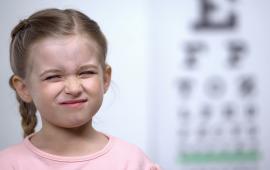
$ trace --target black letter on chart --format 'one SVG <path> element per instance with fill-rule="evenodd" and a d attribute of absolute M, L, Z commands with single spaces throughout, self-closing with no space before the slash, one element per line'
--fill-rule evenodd
<path fill-rule="evenodd" d="M 201 9 L 199 21 L 196 22 L 194 26 L 195 30 L 230 30 L 236 27 L 237 22 L 237 18 L 235 13 L 227 11 L 226 14 L 224 11 L 221 18 L 213 20 L 213 17 L 217 17 L 221 15 L 216 15 L 221 12 L 223 12 L 220 10 L 221 6 L 220 2 L 225 1 L 223 0 L 201 0 L 200 3 L 200 7 Z M 236 0 L 225 0 L 228 1 L 230 3 L 232 3 Z M 219 5 L 218 3 L 219 1 Z"/>

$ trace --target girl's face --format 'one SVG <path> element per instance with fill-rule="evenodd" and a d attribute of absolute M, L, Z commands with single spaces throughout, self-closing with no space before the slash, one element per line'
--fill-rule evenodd
<path fill-rule="evenodd" d="M 25 91 L 31 98 L 41 115 L 43 126 L 51 125 L 66 128 L 71 128 L 78 127 L 90 122 L 95 114 L 100 108 L 104 94 L 109 87 L 111 74 L 111 69 L 107 64 L 104 68 L 100 62 L 97 44 L 92 40 L 79 35 L 78 35 L 59 38 L 48 38 L 34 44 L 30 49 L 27 76 L 25 80 Z"/>

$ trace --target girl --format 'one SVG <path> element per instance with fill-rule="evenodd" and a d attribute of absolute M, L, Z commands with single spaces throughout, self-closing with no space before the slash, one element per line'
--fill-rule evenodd
<path fill-rule="evenodd" d="M 159 170 L 158 166 L 153 164 L 144 154 L 140 149 L 117 138 L 102 133 L 95 130 L 92 125 L 92 118 L 99 109 L 102 103 L 103 96 L 109 87 L 111 78 L 111 67 L 105 62 L 106 58 L 107 46 L 106 40 L 97 23 L 78 11 L 70 9 L 65 10 L 53 9 L 47 9 L 35 13 L 28 18 L 20 22 L 13 30 L 11 34 L 12 38 L 10 45 L 10 62 L 12 70 L 14 74 L 10 79 L 10 86 L 16 91 L 17 99 L 20 105 L 19 108 L 22 118 L 22 124 L 25 139 L 22 143 L 6 149 L 0 152 L 0 169 L 7 170 L 101 170 Z M 36 112 L 40 112 L 42 123 L 41 131 L 35 132 L 35 127 L 37 123 Z"/>

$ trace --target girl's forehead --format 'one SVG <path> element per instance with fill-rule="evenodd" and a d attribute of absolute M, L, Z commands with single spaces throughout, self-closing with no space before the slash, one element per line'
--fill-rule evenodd
<path fill-rule="evenodd" d="M 99 64 L 99 60 L 98 49 L 97 45 L 95 41 L 89 38 L 83 37 L 80 35 L 73 35 L 75 36 L 56 37 L 58 38 L 53 37 L 47 38 L 37 42 L 30 48 L 30 54 L 29 52 L 30 61 L 33 65 L 33 67 L 37 67 L 39 69 L 43 69 L 50 66 L 55 67 L 61 66 L 64 67 L 74 67 L 83 64 L 88 63 L 95 64 Z"/>
<path fill-rule="evenodd" d="M 88 36 L 79 35 L 75 34 L 76 35 L 64 36 L 54 37 L 50 37 L 44 38 L 34 43 L 30 48 L 30 52 L 36 52 L 42 50 L 40 49 L 45 49 L 50 51 L 51 52 L 52 50 L 67 49 L 67 50 L 70 49 L 87 48 L 89 50 L 93 51 L 95 50 L 97 52 L 98 45 L 97 44 L 94 40 Z"/>

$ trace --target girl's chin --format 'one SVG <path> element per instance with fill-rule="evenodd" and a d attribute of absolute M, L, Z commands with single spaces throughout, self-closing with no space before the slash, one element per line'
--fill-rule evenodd
<path fill-rule="evenodd" d="M 59 127 L 61 127 L 67 129 L 74 129 L 87 128 L 92 125 L 92 119 L 85 121 L 74 121 L 74 120 L 71 122 L 66 123 Z"/>

